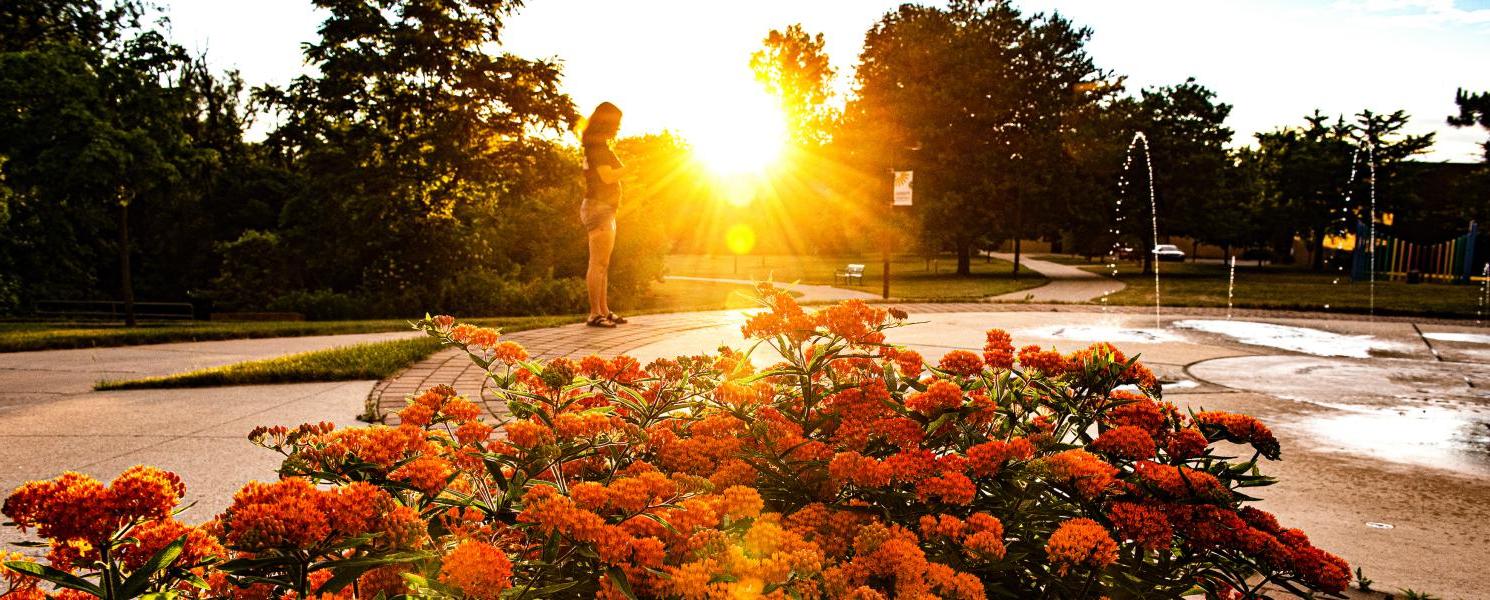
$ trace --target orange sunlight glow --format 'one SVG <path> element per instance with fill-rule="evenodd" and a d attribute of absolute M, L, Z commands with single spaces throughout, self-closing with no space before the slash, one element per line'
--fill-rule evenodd
<path fill-rule="evenodd" d="M 704 166 L 719 176 L 733 176 L 758 174 L 773 166 L 781 159 L 787 138 L 785 116 L 776 99 L 762 90 L 754 90 L 750 93 L 732 95 L 720 99 L 705 122 L 683 128 L 682 135 L 688 142 L 694 154 Z"/>

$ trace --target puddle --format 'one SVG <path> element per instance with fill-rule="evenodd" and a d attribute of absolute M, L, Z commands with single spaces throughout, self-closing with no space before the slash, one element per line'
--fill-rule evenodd
<path fill-rule="evenodd" d="M 1316 329 L 1255 322 L 1218 320 L 1184 320 L 1173 323 L 1174 327 L 1228 336 L 1245 344 L 1275 348 L 1316 355 L 1361 358 L 1371 358 L 1371 352 L 1399 348 L 1397 344 L 1365 335 L 1344 335 Z"/>
<path fill-rule="evenodd" d="M 1298 440 L 1326 452 L 1353 453 L 1388 461 L 1445 469 L 1482 476 L 1490 475 L 1490 366 L 1378 358 L 1367 361 L 1277 355 L 1224 358 L 1195 364 L 1189 370 L 1198 379 L 1236 389 L 1262 393 L 1299 403 L 1299 409 L 1258 416 L 1279 428 L 1304 433 Z"/>
<path fill-rule="evenodd" d="M 1307 419 L 1297 426 L 1318 436 L 1318 442 L 1328 450 L 1356 452 L 1391 460 L 1481 474 L 1490 473 L 1490 428 L 1482 411 L 1476 419 L 1473 411 L 1469 412 L 1434 406 L 1408 406 L 1395 408 L 1363 410 L 1325 417 Z"/>
<path fill-rule="evenodd" d="M 1190 389 L 1199 387 L 1199 383 L 1192 380 L 1178 380 L 1180 381 L 1168 382 L 1163 383 L 1162 388 L 1167 391 L 1170 390 L 1177 390 Z"/>
<path fill-rule="evenodd" d="M 1421 334 L 1427 339 L 1437 341 L 1459 342 L 1479 344 L 1490 344 L 1490 334 L 1461 333 L 1445 332 L 1428 332 Z"/>
<path fill-rule="evenodd" d="M 1149 329 L 1137 329 L 1097 325 L 1074 325 L 1070 326 L 1051 326 L 1039 328 L 1019 330 L 1015 337 L 1025 336 L 1090 342 L 1103 341 L 1115 343 L 1125 342 L 1132 343 L 1158 343 L 1182 341 L 1182 337 L 1168 331 Z"/>

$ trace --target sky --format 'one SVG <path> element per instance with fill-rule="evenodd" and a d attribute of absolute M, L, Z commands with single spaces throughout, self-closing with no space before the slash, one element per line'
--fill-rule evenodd
<path fill-rule="evenodd" d="M 1412 116 L 1412 133 L 1436 132 L 1437 144 L 1426 160 L 1478 161 L 1487 131 L 1446 126 L 1457 87 L 1490 92 L 1490 70 L 1482 68 L 1490 49 L 1490 0 L 1015 0 L 1025 12 L 1058 12 L 1094 32 L 1087 49 L 1099 66 L 1125 76 L 1130 90 L 1179 83 L 1192 76 L 1234 107 L 1228 125 L 1236 131 L 1235 144 L 1250 144 L 1254 133 L 1296 124 L 1317 108 L 1329 114 L 1406 109 Z M 865 31 L 901 2 L 890 0 L 756 0 L 745 2 L 693 0 L 529 0 L 504 31 L 503 49 L 521 57 L 559 59 L 564 69 L 563 86 L 583 112 L 605 99 L 626 110 L 624 135 L 673 129 L 684 133 L 708 130 L 714 105 L 738 105 L 761 96 L 747 62 L 768 31 L 795 23 L 825 35 L 826 50 L 839 73 L 838 88 L 847 92 Z M 299 44 L 315 39 L 321 16 L 304 0 L 158 0 L 172 22 L 172 38 L 192 51 L 204 51 L 215 67 L 239 69 L 249 84 L 282 84 L 305 71 Z"/>

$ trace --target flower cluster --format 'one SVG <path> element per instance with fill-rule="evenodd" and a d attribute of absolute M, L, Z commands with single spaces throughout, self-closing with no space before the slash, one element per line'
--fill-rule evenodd
<path fill-rule="evenodd" d="M 507 405 L 497 422 L 484 419 L 485 408 L 440 385 L 410 398 L 397 425 L 339 429 L 323 424 L 255 429 L 252 442 L 284 454 L 280 481 L 246 485 L 215 521 L 195 530 L 169 518 L 181 484 L 159 471 L 132 470 L 108 487 L 75 473 L 21 487 L 5 505 L 5 515 L 54 539 L 53 565 L 87 564 L 91 547 L 134 522 L 130 569 L 173 540 L 185 540 L 184 559 L 200 566 L 210 555 L 231 559 L 201 573 L 210 591 L 182 588 L 179 595 L 248 598 L 421 596 L 495 599 L 523 591 L 524 597 L 789 598 L 1179 597 L 1199 587 L 1216 597 L 1271 584 L 1307 592 L 1339 592 L 1349 580 L 1349 565 L 1257 508 L 1241 506 L 1268 479 L 1256 473 L 1257 460 L 1278 458 L 1278 442 L 1264 425 L 1244 415 L 1201 411 L 1192 416 L 1159 399 L 1152 372 L 1106 343 L 1066 353 L 1030 345 L 1018 350 L 1007 331 L 988 330 L 982 351 L 952 350 L 930 364 L 918 352 L 888 344 L 886 332 L 908 316 L 853 301 L 810 313 L 779 289 L 760 287 L 765 312 L 749 317 L 741 332 L 780 359 L 758 372 L 749 353 L 735 350 L 642 363 L 628 357 L 534 360 L 494 331 L 432 316 L 416 326 L 465 352 L 492 376 L 489 394 Z M 1221 441 L 1251 445 L 1258 453 L 1249 462 L 1225 458 L 1210 446 Z M 6 584 L 34 600 L 35 582 L 11 575 Z"/>

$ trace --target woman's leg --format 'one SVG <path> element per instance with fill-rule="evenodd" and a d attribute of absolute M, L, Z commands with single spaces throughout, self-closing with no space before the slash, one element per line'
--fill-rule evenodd
<path fill-rule="evenodd" d="M 589 258 L 586 280 L 590 304 L 590 317 L 608 315 L 610 311 L 607 303 L 608 270 L 615 237 L 615 224 L 613 219 L 606 223 L 594 228 L 588 232 Z"/>

